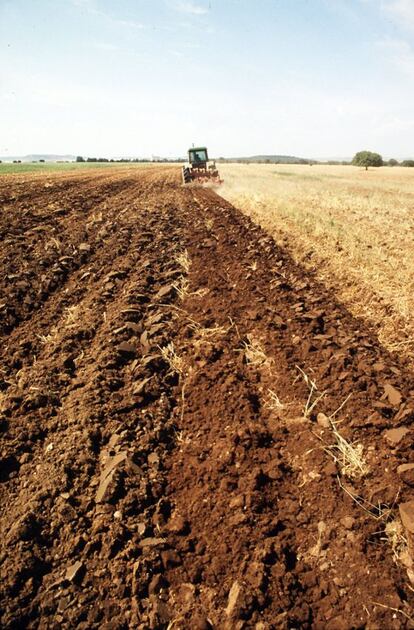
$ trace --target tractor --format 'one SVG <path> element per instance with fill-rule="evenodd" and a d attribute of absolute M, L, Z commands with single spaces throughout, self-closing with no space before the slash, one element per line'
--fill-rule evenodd
<path fill-rule="evenodd" d="M 219 173 L 216 167 L 215 161 L 209 162 L 207 147 L 193 147 L 188 150 L 188 164 L 184 165 L 182 169 L 182 176 L 183 184 L 187 184 L 195 181 L 200 183 L 213 182 L 218 184 L 222 183 Z"/>

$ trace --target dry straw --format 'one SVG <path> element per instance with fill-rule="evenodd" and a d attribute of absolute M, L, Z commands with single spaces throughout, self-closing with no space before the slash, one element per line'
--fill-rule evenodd
<path fill-rule="evenodd" d="M 224 183 L 219 192 L 275 236 L 278 241 L 282 239 L 299 263 L 316 273 L 324 284 L 334 289 L 340 301 L 344 302 L 353 314 L 374 323 L 378 328 L 380 341 L 390 350 L 402 353 L 414 366 L 414 267 L 412 259 L 412 239 L 414 231 L 414 215 L 412 211 L 414 184 L 410 169 L 399 167 L 364 170 L 349 166 L 305 165 L 238 165 L 222 164 Z"/>

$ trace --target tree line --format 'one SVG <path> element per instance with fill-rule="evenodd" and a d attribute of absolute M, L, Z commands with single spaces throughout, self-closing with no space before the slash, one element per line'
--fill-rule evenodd
<path fill-rule="evenodd" d="M 97 163 L 95 162 L 112 163 L 148 163 L 149 161 L 154 162 L 161 163 L 174 162 L 172 163 L 181 162 L 185 162 L 185 159 L 176 158 L 172 159 L 164 158 L 154 158 L 150 160 L 147 158 L 127 158 L 111 159 L 99 157 L 89 157 L 85 158 L 82 156 L 76 156 L 76 162 L 81 163 L 86 162 L 90 162 Z"/>
<path fill-rule="evenodd" d="M 393 158 L 386 160 L 378 153 L 365 150 L 356 153 L 352 160 L 329 160 L 321 162 L 317 160 L 297 158 L 269 157 L 267 158 L 263 157 L 239 158 L 230 159 L 221 157 L 216 160 L 220 163 L 233 162 L 244 164 L 255 163 L 274 164 L 291 164 L 314 165 L 318 164 L 339 165 L 351 165 L 365 167 L 366 171 L 370 167 L 391 166 L 414 167 L 414 159 L 408 159 L 400 161 Z"/>
<path fill-rule="evenodd" d="M 366 171 L 370 166 L 374 167 L 378 167 L 386 165 L 393 166 L 414 167 L 414 160 L 410 159 L 404 160 L 400 162 L 392 158 L 387 161 L 384 161 L 381 155 L 377 153 L 365 150 L 356 153 L 352 161 L 353 165 L 365 167 Z"/>

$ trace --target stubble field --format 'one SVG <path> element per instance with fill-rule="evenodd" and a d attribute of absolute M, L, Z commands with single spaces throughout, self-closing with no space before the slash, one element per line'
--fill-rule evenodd
<path fill-rule="evenodd" d="M 357 316 L 361 316 L 377 329 L 380 341 L 390 350 L 402 353 L 413 367 L 414 361 L 414 264 L 412 255 L 414 242 L 414 169 L 398 167 L 366 170 L 350 166 L 240 165 L 221 166 L 225 181 L 221 193 L 272 234 L 281 245 L 287 247 L 297 261 L 324 283 L 332 288 L 338 297 Z"/>
<path fill-rule="evenodd" d="M 413 628 L 414 578 L 413 553 L 414 515 L 413 459 L 414 379 L 404 356 L 389 352 L 371 327 L 345 307 L 332 275 L 318 276 L 292 259 L 295 239 L 285 231 L 272 236 L 211 189 L 182 185 L 179 167 L 128 167 L 4 176 L 0 181 L 0 370 L 0 624 L 2 628 L 161 629 L 193 630 L 392 629 Z M 224 194 L 236 189 L 237 167 L 226 167 Z M 294 192 L 293 176 L 285 170 L 280 192 Z M 396 196 L 401 217 L 408 221 L 403 200 Z"/>

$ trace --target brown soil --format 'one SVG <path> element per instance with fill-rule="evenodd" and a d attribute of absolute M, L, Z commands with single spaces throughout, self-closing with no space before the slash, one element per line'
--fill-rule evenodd
<path fill-rule="evenodd" d="M 0 184 L 1 218 L 0 328 L 2 332 L 0 390 L 1 627 L 6 628 L 127 628 L 238 629 L 307 628 L 346 629 L 413 628 L 413 577 L 409 544 L 413 522 L 409 504 L 401 512 L 406 529 L 400 526 L 398 507 L 414 499 L 414 474 L 397 466 L 413 462 L 414 379 L 397 356 L 388 355 L 365 325 L 351 316 L 335 297 L 291 261 L 265 232 L 211 190 L 180 186 L 180 169 L 168 168 L 125 170 L 7 179 Z M 349 443 L 363 445 L 364 471 L 348 469 L 330 448 L 337 443 L 329 417 L 333 413 L 338 432 Z M 318 387 L 309 399 L 311 379 Z"/>

